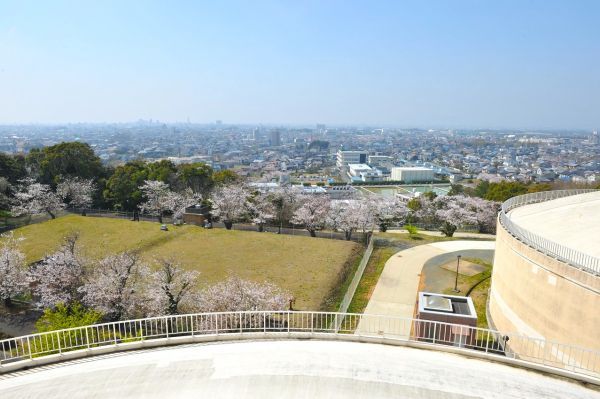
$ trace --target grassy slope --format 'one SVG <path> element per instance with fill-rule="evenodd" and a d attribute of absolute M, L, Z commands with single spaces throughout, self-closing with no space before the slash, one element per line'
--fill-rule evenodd
<path fill-rule="evenodd" d="M 97 259 L 107 254 L 132 249 L 140 249 L 143 257 L 150 262 L 156 257 L 175 257 L 184 267 L 201 271 L 201 281 L 209 283 L 224 279 L 228 273 L 234 273 L 242 277 L 259 281 L 268 280 L 289 291 L 296 296 L 296 309 L 318 309 L 338 282 L 340 272 L 346 267 L 353 267 L 363 250 L 358 244 L 342 241 L 304 237 L 217 229 L 207 230 L 194 226 L 169 227 L 169 232 L 160 231 L 158 224 L 149 222 L 132 222 L 125 220 L 68 215 L 48 222 L 26 226 L 15 231 L 15 235 L 25 237 L 21 244 L 29 262 L 38 260 L 58 247 L 63 237 L 74 231 L 79 232 L 81 245 L 86 256 Z"/>

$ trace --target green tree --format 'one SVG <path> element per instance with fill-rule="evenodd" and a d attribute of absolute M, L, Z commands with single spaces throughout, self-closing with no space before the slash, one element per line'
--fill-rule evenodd
<path fill-rule="evenodd" d="M 149 180 L 145 161 L 136 160 L 117 167 L 112 175 L 106 182 L 106 186 L 103 193 L 105 200 L 115 208 L 131 211 L 136 209 L 142 200 L 142 191 L 138 188 L 143 185 L 145 180 Z"/>
<path fill-rule="evenodd" d="M 448 193 L 448 195 L 453 196 L 457 195 L 464 194 L 464 186 L 463 186 L 460 184 L 451 184 L 451 188 Z"/>
<path fill-rule="evenodd" d="M 170 185 L 175 184 L 177 169 L 173 162 L 166 160 L 162 160 L 155 162 L 145 164 L 148 171 L 148 180 L 154 180 L 161 181 Z"/>
<path fill-rule="evenodd" d="M 147 163 L 142 160 L 135 160 L 115 168 L 114 172 L 106 182 L 103 194 L 104 200 L 114 208 L 130 211 L 137 210 L 138 206 L 143 201 L 143 194 L 140 189 L 146 180 L 157 180 L 171 185 L 176 179 L 176 175 L 177 169 L 172 162 L 165 160 L 152 163 Z"/>
<path fill-rule="evenodd" d="M 489 181 L 485 180 L 481 180 L 476 187 L 474 192 L 474 196 L 482 198 L 485 198 L 488 192 L 490 185 Z"/>
<path fill-rule="evenodd" d="M 16 184 L 19 180 L 24 178 L 27 174 L 26 168 L 25 161 L 24 157 L 20 155 L 11 155 L 0 152 L 0 177 L 4 178 L 11 184 Z"/>
<path fill-rule="evenodd" d="M 240 177 L 232 170 L 226 169 L 227 170 L 218 171 L 213 174 L 213 181 L 215 185 L 228 185 L 239 181 Z"/>
<path fill-rule="evenodd" d="M 533 184 L 528 187 L 527 191 L 528 193 L 532 193 L 546 191 L 550 191 L 552 190 L 552 186 L 550 184 L 546 183 L 540 183 L 536 184 Z"/>
<path fill-rule="evenodd" d="M 182 164 L 177 166 L 177 183 L 176 187 L 181 190 L 181 189 L 190 188 L 195 192 L 205 195 L 210 191 L 213 186 L 213 169 L 205 163 L 192 163 L 188 164 Z"/>
<path fill-rule="evenodd" d="M 428 192 L 423 193 L 423 196 L 429 200 L 432 201 L 437 197 L 437 194 L 435 192 L 431 191 L 426 191 Z"/>
<path fill-rule="evenodd" d="M 412 212 L 415 212 L 421 209 L 422 205 L 420 200 L 418 199 L 420 198 L 413 198 L 408 201 L 407 206 Z"/>
<path fill-rule="evenodd" d="M 510 198 L 527 193 L 528 189 L 524 183 L 518 182 L 514 182 L 502 181 L 497 183 L 491 183 L 487 192 L 484 197 L 484 199 L 500 202 L 504 202 Z"/>
<path fill-rule="evenodd" d="M 27 157 L 27 162 L 30 166 L 34 174 L 38 174 L 40 182 L 47 184 L 56 185 L 61 177 L 79 177 L 85 179 L 91 179 L 95 180 L 104 175 L 104 169 L 100 159 L 94 152 L 92 148 L 87 143 L 77 142 L 64 142 L 59 144 L 47 147 L 40 150 L 32 150 Z"/>
<path fill-rule="evenodd" d="M 79 303 L 74 303 L 69 306 L 60 303 L 54 308 L 46 308 L 43 314 L 35 324 L 36 332 L 45 332 L 57 330 L 84 326 L 94 324 L 100 322 L 103 316 L 102 314 L 94 310 L 85 308 L 84 306 Z"/>

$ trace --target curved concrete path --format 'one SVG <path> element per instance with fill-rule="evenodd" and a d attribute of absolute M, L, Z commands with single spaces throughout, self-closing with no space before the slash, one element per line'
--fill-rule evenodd
<path fill-rule="evenodd" d="M 395 316 L 405 318 L 413 318 L 420 279 L 420 274 L 424 265 L 429 259 L 442 254 L 464 250 L 495 250 L 495 241 L 484 241 L 458 240 L 456 241 L 446 241 L 422 245 L 400 251 L 393 255 L 386 263 L 367 306 L 364 312 L 366 314 Z M 376 331 L 386 334 L 403 336 L 407 334 L 405 328 L 390 326 L 377 326 L 367 325 L 368 319 L 358 325 L 358 332 L 371 332 Z"/>
<path fill-rule="evenodd" d="M 322 341 L 260 341 L 212 344 L 198 344 L 175 347 L 136 351 L 90 358 L 37 368 L 0 377 L 0 395 L 1 399 L 41 398 L 45 399 L 66 398 L 72 399 L 85 398 L 292 398 L 449 398 L 455 399 L 496 398 L 522 399 L 559 398 L 580 399 L 598 397 L 598 392 L 586 388 L 579 384 L 510 366 L 441 352 L 375 344 Z"/>

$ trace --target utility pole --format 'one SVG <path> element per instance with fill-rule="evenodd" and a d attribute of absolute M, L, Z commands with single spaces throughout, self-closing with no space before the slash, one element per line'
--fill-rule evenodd
<path fill-rule="evenodd" d="M 458 293 L 461 290 L 458 290 L 457 285 L 459 271 L 459 267 L 460 263 L 461 255 L 457 255 L 457 261 L 456 270 L 455 283 L 454 292 Z"/>

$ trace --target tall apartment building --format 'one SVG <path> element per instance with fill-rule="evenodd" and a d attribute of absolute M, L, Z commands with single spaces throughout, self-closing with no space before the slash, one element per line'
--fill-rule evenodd
<path fill-rule="evenodd" d="M 280 131 L 278 130 L 271 130 L 269 134 L 269 142 L 270 146 L 280 146 L 281 144 L 281 138 Z"/>

